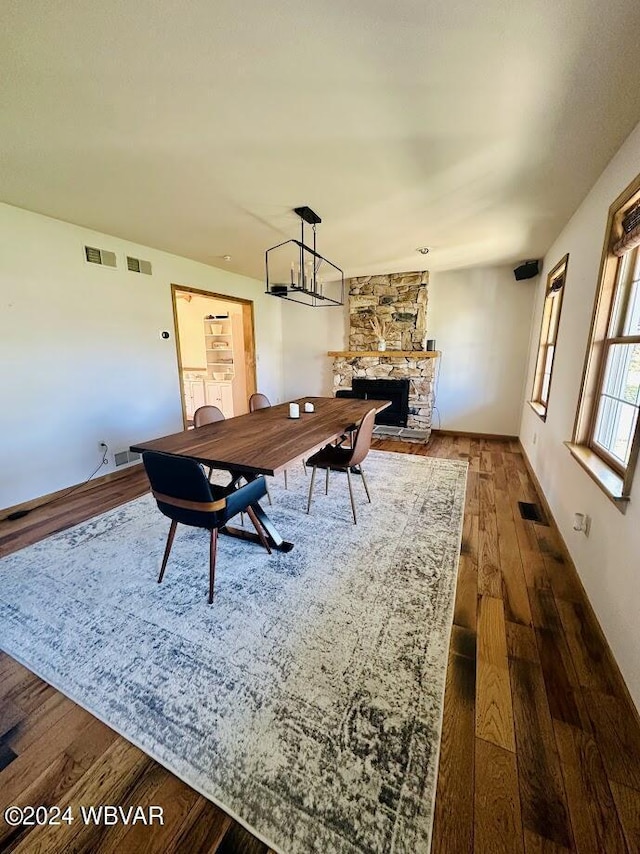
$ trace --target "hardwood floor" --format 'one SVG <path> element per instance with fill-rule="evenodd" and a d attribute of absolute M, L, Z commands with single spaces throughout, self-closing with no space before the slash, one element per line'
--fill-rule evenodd
<path fill-rule="evenodd" d="M 468 460 L 470 464 L 453 630 L 449 655 L 432 854 L 592 852 L 640 852 L 640 722 L 578 580 L 553 528 L 522 520 L 517 501 L 539 501 L 516 442 L 437 435 L 428 448 L 387 440 L 373 443 L 378 449 Z M 221 811 L 107 727 L 4 654 L 0 658 L 0 798 L 2 810 L 9 804 L 87 805 L 92 803 L 162 805 L 165 826 L 95 827 L 76 821 L 68 827 L 13 829 L 0 820 L 0 851 L 54 852 L 204 852 L 266 854 L 267 849 Z M 0 522 L 0 556 L 141 494 L 147 487 L 143 473 L 135 471 L 97 487 L 91 485 L 15 522 Z"/>

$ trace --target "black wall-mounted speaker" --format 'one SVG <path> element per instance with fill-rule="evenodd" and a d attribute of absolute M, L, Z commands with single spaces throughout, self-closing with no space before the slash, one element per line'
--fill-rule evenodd
<path fill-rule="evenodd" d="M 539 271 L 539 260 L 534 260 L 532 261 L 527 261 L 514 269 L 514 275 L 516 280 L 518 281 L 532 278 L 538 275 Z"/>

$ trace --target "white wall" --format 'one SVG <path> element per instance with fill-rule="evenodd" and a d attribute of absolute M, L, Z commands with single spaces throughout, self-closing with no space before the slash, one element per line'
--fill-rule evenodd
<path fill-rule="evenodd" d="M 512 268 L 479 268 L 430 274 L 427 320 L 428 338 L 436 338 L 438 350 L 443 351 L 436 403 L 440 419 L 435 415 L 434 426 L 455 430 L 512 435 L 518 434 L 529 341 L 531 318 L 536 290 L 536 281 L 515 282 Z M 332 360 L 326 357 L 327 351 L 347 349 L 349 328 L 348 308 L 311 308 L 283 302 L 284 381 L 286 398 L 332 394 Z"/>
<path fill-rule="evenodd" d="M 333 392 L 332 366 L 334 360 L 326 355 L 329 350 L 343 350 L 346 346 L 345 317 L 346 307 L 310 307 L 282 300 L 282 325 L 284 356 L 284 387 L 286 400 L 309 396 L 331 396 Z"/>
<path fill-rule="evenodd" d="M 518 435 L 532 314 L 537 280 L 515 282 L 513 268 L 494 267 L 430 273 L 427 315 L 427 338 L 436 338 L 436 348 L 442 352 L 439 368 L 434 426 L 452 430 L 494 434 Z"/>
<path fill-rule="evenodd" d="M 549 403 L 547 420 L 543 423 L 525 403 L 522 414 L 521 441 L 537 475 L 595 610 L 637 706 L 640 707 L 640 627 L 638 621 L 640 610 L 640 467 L 636 471 L 631 500 L 625 516 L 619 511 L 570 455 L 563 442 L 571 439 L 583 369 L 609 206 L 640 171 L 640 124 L 624 144 L 546 255 L 532 327 L 538 329 L 542 308 L 544 285 L 548 271 L 568 252 L 570 256 Z M 589 538 L 572 530 L 574 512 L 588 513 L 593 519 Z M 532 382 L 536 343 L 534 339 L 530 350 L 528 382 Z"/>
<path fill-rule="evenodd" d="M 259 387 L 274 401 L 283 399 L 281 301 L 265 296 L 261 282 L 12 207 L 0 204 L 0 358 L 2 363 L 0 446 L 0 507 L 6 507 L 83 481 L 100 461 L 98 442 L 106 440 L 112 452 L 125 449 L 132 443 L 182 429 L 180 397 L 170 286 L 171 282 L 254 300 Z M 117 252 L 118 270 L 86 264 L 83 259 L 84 244 Z M 153 276 L 127 272 L 124 262 L 125 253 L 153 262 Z M 160 330 L 170 330 L 170 340 L 160 339 Z M 113 469 L 112 458 L 101 474 Z"/>

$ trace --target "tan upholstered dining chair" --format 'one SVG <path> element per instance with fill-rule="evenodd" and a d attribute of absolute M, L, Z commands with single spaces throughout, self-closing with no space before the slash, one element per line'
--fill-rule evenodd
<path fill-rule="evenodd" d="M 193 418 L 194 428 L 199 428 L 211 424 L 226 420 L 224 413 L 217 407 L 213 405 L 204 405 L 195 410 Z M 237 486 L 243 478 L 238 477 L 233 480 L 230 485 Z M 208 478 L 210 480 L 214 470 L 213 466 L 209 466 Z M 244 527 L 244 513 L 240 513 L 241 523 Z M 271 505 L 271 499 L 267 491 L 267 497 Z"/>
<path fill-rule="evenodd" d="M 225 415 L 219 408 L 213 405 L 203 405 L 194 411 L 193 422 L 195 428 L 201 427 L 205 425 L 225 420 Z"/>
<path fill-rule="evenodd" d="M 261 409 L 270 408 L 271 404 L 269 398 L 264 394 L 256 392 L 251 395 L 249 399 L 249 409 L 252 413 Z M 285 489 L 288 489 L 288 482 L 287 471 L 285 468 L 284 475 L 284 481 Z M 307 471 L 306 466 L 306 461 L 303 460 L 303 467 L 306 475 Z M 268 497 L 271 503 L 270 495 Z"/>
<path fill-rule="evenodd" d="M 204 405 L 195 410 L 193 418 L 194 428 L 199 428 L 209 424 L 220 422 L 225 420 L 225 416 L 219 408 L 213 405 Z M 210 465 L 208 475 L 210 480 L 214 470 Z"/>
<path fill-rule="evenodd" d="M 317 468 L 326 469 L 326 477 L 325 494 L 328 494 L 330 471 L 342 471 L 346 472 L 354 523 L 357 524 L 356 510 L 351 479 L 352 470 L 356 468 L 361 477 L 369 503 L 371 499 L 362 464 L 370 449 L 375 420 L 376 410 L 371 408 L 364 416 L 356 432 L 351 447 L 347 448 L 339 444 L 335 445 L 327 445 L 308 459 L 306 464 L 312 467 L 312 473 L 308 499 L 307 514 L 310 513 L 315 476 Z"/>

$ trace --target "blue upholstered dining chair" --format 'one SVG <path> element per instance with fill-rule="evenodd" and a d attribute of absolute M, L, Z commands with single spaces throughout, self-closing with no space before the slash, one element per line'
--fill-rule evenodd
<path fill-rule="evenodd" d="M 178 523 L 210 530 L 209 589 L 209 605 L 213 600 L 218 530 L 241 511 L 247 513 L 264 547 L 271 554 L 269 543 L 251 506 L 267 494 L 264 477 L 260 477 L 238 488 L 230 485 L 223 487 L 211 484 L 199 464 L 191 458 L 152 451 L 145 451 L 142 456 L 145 469 L 151 485 L 152 493 L 162 514 L 171 519 L 171 523 L 158 582 L 162 582 Z"/>

